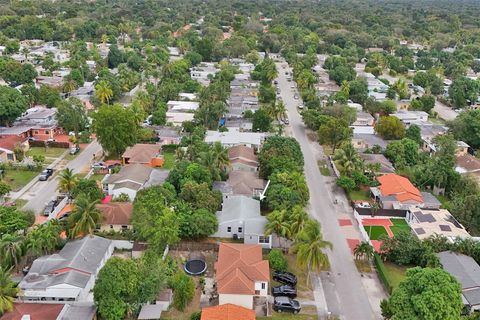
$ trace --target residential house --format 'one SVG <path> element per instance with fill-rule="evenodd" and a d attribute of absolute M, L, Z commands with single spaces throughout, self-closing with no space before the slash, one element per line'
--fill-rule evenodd
<path fill-rule="evenodd" d="M 230 303 L 225 304 L 216 306 L 203 308 L 201 312 L 201 320 L 256 320 L 256 314 L 254 310 L 249 309 Z"/>
<path fill-rule="evenodd" d="M 240 145 L 232 147 L 228 150 L 228 156 L 230 161 L 231 169 L 232 171 L 237 170 L 249 171 L 254 172 L 258 171 L 259 164 L 258 159 L 253 148 L 248 147 L 246 146 Z"/>
<path fill-rule="evenodd" d="M 86 301 L 89 294 L 93 287 L 99 271 L 111 256 L 114 248 L 111 240 L 95 236 L 87 236 L 81 239 L 68 242 L 59 253 L 40 257 L 34 261 L 28 273 L 20 282 L 18 286 L 21 290 L 19 296 L 19 300 L 24 301 Z"/>
<path fill-rule="evenodd" d="M 267 223 L 266 217 L 261 215 L 260 208 L 260 201 L 246 196 L 240 195 L 238 196 L 228 196 L 224 197 L 221 211 L 217 211 L 218 228 L 217 232 L 212 235 L 213 237 L 224 238 L 243 239 L 245 244 L 259 244 L 264 248 L 271 249 L 271 235 L 265 235 L 265 227 Z"/>
<path fill-rule="evenodd" d="M 253 127 L 253 123 L 251 119 L 239 118 L 231 118 L 227 119 L 222 119 L 220 120 L 221 124 L 225 126 L 230 132 L 230 130 L 242 132 L 247 132 L 252 131 Z"/>
<path fill-rule="evenodd" d="M 217 262 L 215 264 L 215 277 L 219 299 L 219 305 L 229 304 L 230 303 L 250 309 L 254 308 L 254 297 L 267 297 L 269 292 L 269 286 L 270 272 L 268 260 L 263 260 L 262 253 L 262 246 L 258 245 L 225 243 L 220 243 Z"/>
<path fill-rule="evenodd" d="M 468 151 L 470 147 L 468 144 L 463 141 L 457 141 L 456 154 L 456 156 L 463 156 L 468 154 Z"/>
<path fill-rule="evenodd" d="M 420 124 L 428 122 L 428 118 L 429 114 L 427 112 L 421 111 L 400 110 L 392 114 L 392 116 L 396 117 L 402 121 L 407 127 L 411 124 Z"/>
<path fill-rule="evenodd" d="M 122 194 L 127 194 L 132 202 L 135 198 L 137 193 L 148 181 L 152 171 L 152 167 L 136 163 L 123 166 L 118 173 L 112 174 L 107 174 L 102 181 L 104 191 L 109 195 L 112 195 L 114 199 Z"/>
<path fill-rule="evenodd" d="M 102 215 L 100 231 L 112 231 L 112 230 L 117 232 L 127 230 L 132 228 L 130 221 L 132 215 L 133 209 L 133 204 L 129 202 L 111 202 L 107 203 L 97 204 L 96 207 L 101 213 Z"/>
<path fill-rule="evenodd" d="M 19 135 L 0 135 L 0 163 L 15 162 L 16 160 L 15 150 L 16 146 L 21 147 L 25 150 L 28 150 L 29 146 L 28 140 L 22 135 L 18 136 Z"/>
<path fill-rule="evenodd" d="M 466 308 L 470 312 L 480 312 L 480 265 L 471 257 L 450 251 L 443 251 L 445 252 L 436 253 L 444 270 L 450 273 L 460 284 L 462 288 L 462 301 Z"/>
<path fill-rule="evenodd" d="M 163 306 L 162 305 L 152 304 L 145 304 L 147 305 L 143 305 L 137 318 L 137 320 L 157 320 L 161 319 L 161 314 L 163 310 Z"/>
<path fill-rule="evenodd" d="M 1 318 L 3 320 L 91 320 L 96 319 L 96 308 L 93 304 L 83 303 L 79 305 L 56 303 L 21 303 L 15 302 L 13 305 L 13 310 L 5 313 Z"/>
<path fill-rule="evenodd" d="M 169 111 L 174 112 L 189 112 L 191 113 L 196 111 L 199 107 L 199 102 L 195 101 L 175 101 L 171 100 L 167 102 L 167 107 Z"/>
<path fill-rule="evenodd" d="M 459 173 L 463 175 L 468 175 L 472 176 L 478 180 L 480 183 L 480 159 L 474 156 L 467 153 L 466 154 L 458 155 L 456 157 L 456 166 L 455 170 Z M 1 143 L 1 138 L 0 141 Z"/>
<path fill-rule="evenodd" d="M 426 152 L 432 153 L 436 152 L 436 147 L 433 142 L 433 138 L 439 135 L 445 134 L 449 129 L 445 126 L 432 124 L 428 122 L 426 123 L 415 123 L 420 128 L 420 132 L 422 140 L 422 150 Z"/>
<path fill-rule="evenodd" d="M 463 226 L 452 216 L 448 210 L 444 209 L 423 209 L 416 207 L 412 207 L 408 209 L 406 219 L 414 234 L 420 239 L 425 239 L 431 236 L 440 235 L 448 238 L 452 241 L 458 238 L 469 238 L 470 236 Z"/>
<path fill-rule="evenodd" d="M 385 150 L 389 142 L 383 139 L 379 136 L 375 134 L 367 133 L 355 133 L 354 131 L 352 139 L 352 143 L 353 147 L 361 152 L 362 152 L 375 146 L 379 146 L 382 150 Z M 368 128 L 370 127 L 365 127 Z"/>
<path fill-rule="evenodd" d="M 189 122 L 194 120 L 194 113 L 192 112 L 173 112 L 167 111 L 166 114 L 166 120 L 167 124 L 171 124 L 172 126 L 179 127 L 185 122 Z"/>
<path fill-rule="evenodd" d="M 162 145 L 166 145 L 173 144 L 178 145 L 181 141 L 182 135 L 179 131 L 178 129 L 170 127 L 160 127 L 154 126 L 156 127 L 152 127 L 155 131 L 157 135 L 159 143 Z"/>
<path fill-rule="evenodd" d="M 354 126 L 373 126 L 375 119 L 370 113 L 361 111 L 362 112 L 357 112 L 357 114 L 356 121 L 351 125 Z"/>
<path fill-rule="evenodd" d="M 60 89 L 63 85 L 64 80 L 63 77 L 51 76 L 37 76 L 35 80 L 35 85 L 38 89 L 39 88 L 43 85 L 53 88 Z"/>
<path fill-rule="evenodd" d="M 377 164 L 379 165 L 379 169 L 376 174 L 384 174 L 393 173 L 396 171 L 395 170 L 392 163 L 382 154 L 372 154 L 362 153 L 358 155 L 363 159 L 365 165 L 372 165 Z"/>
<path fill-rule="evenodd" d="M 128 147 L 122 156 L 122 162 L 124 165 L 131 164 L 141 164 L 153 167 L 159 167 L 163 166 L 164 162 L 163 156 L 161 154 L 161 146 L 158 144 L 135 144 L 134 146 Z"/>
<path fill-rule="evenodd" d="M 259 178 L 258 173 L 248 171 L 236 170 L 230 172 L 228 180 L 224 182 L 222 181 L 214 182 L 213 187 L 215 190 L 219 190 L 222 194 L 226 196 L 231 195 L 243 195 L 251 197 L 257 197 L 261 195 L 265 190 L 266 184 L 265 180 Z"/>
<path fill-rule="evenodd" d="M 205 141 L 206 143 L 211 144 L 215 142 L 219 142 L 225 147 L 231 147 L 239 145 L 243 145 L 257 149 L 259 149 L 266 137 L 266 133 L 254 132 L 242 132 L 238 129 L 231 128 L 229 131 L 223 132 L 208 130 L 206 134 Z"/>
<path fill-rule="evenodd" d="M 179 99 L 182 101 L 196 101 L 198 98 L 196 93 L 179 93 Z"/>
<path fill-rule="evenodd" d="M 204 62 L 200 63 L 201 64 L 190 69 L 190 75 L 193 80 L 196 80 L 203 85 L 206 86 L 210 83 L 210 78 L 214 76 L 216 73 L 220 71 L 218 68 L 216 68 L 214 63 Z"/>
<path fill-rule="evenodd" d="M 380 204 L 383 209 L 404 209 L 413 206 L 428 209 L 439 209 L 441 204 L 432 194 L 425 192 L 421 192 L 406 178 L 396 174 L 392 173 L 377 177 L 377 179 L 380 184 L 379 187 L 371 187 L 370 189 L 374 197 Z"/>

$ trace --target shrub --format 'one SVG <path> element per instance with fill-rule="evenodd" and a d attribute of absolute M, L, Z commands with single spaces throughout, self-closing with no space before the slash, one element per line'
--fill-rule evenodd
<path fill-rule="evenodd" d="M 356 184 L 354 180 L 351 178 L 346 176 L 342 176 L 337 179 L 336 184 L 341 187 L 347 192 L 349 192 L 355 189 L 356 188 Z"/>
<path fill-rule="evenodd" d="M 173 298 L 173 304 L 176 309 L 182 312 L 186 307 L 192 300 L 194 296 L 195 292 L 195 284 L 192 278 L 188 276 L 181 272 L 177 272 L 177 274 L 173 278 L 171 282 L 171 287 L 172 285 L 174 291 Z"/>
<path fill-rule="evenodd" d="M 189 320 L 200 320 L 201 318 L 201 311 L 196 311 L 198 312 L 193 312 L 190 316 Z"/>
<path fill-rule="evenodd" d="M 374 255 L 374 263 L 378 273 L 381 281 L 384 285 L 388 293 L 391 294 L 393 289 L 386 275 L 387 271 L 383 262 L 380 256 L 376 253 Z"/>
<path fill-rule="evenodd" d="M 277 249 L 272 249 L 270 252 L 268 257 L 270 266 L 273 270 L 278 271 L 286 271 L 288 267 L 287 261 L 286 260 L 281 250 Z"/>

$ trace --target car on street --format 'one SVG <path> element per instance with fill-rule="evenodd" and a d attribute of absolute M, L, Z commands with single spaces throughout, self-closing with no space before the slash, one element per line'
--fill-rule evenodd
<path fill-rule="evenodd" d="M 286 118 L 282 120 L 286 126 L 287 125 L 289 124 L 289 120 L 290 119 Z"/>
<path fill-rule="evenodd" d="M 301 110 L 305 107 L 302 105 L 298 105 L 298 109 L 302 109 Z"/>
<path fill-rule="evenodd" d="M 279 285 L 281 286 L 276 286 L 272 287 L 271 292 L 274 297 L 279 296 L 285 296 L 290 298 L 294 298 L 297 296 L 297 292 L 295 288 L 289 285 Z"/>
<path fill-rule="evenodd" d="M 55 170 L 51 169 L 46 169 L 44 170 L 40 173 L 40 175 L 39 180 L 42 181 L 47 181 L 49 177 L 53 175 L 53 171 Z"/>
<path fill-rule="evenodd" d="M 276 85 L 279 83 L 277 82 L 279 81 L 275 80 L 272 82 Z"/>
<path fill-rule="evenodd" d="M 294 96 L 294 99 L 298 100 L 299 98 L 299 97 L 296 93 Z"/>
<path fill-rule="evenodd" d="M 101 162 L 97 162 L 91 165 L 92 169 L 102 170 L 103 169 L 107 169 L 107 167 L 105 163 Z"/>
<path fill-rule="evenodd" d="M 297 278 L 293 273 L 287 272 L 275 271 L 273 274 L 273 280 L 281 283 L 293 286 L 296 286 L 297 282 Z"/>
<path fill-rule="evenodd" d="M 57 202 L 56 200 L 52 200 L 47 203 L 45 208 L 44 211 L 44 216 L 49 216 L 54 210 L 57 204 Z"/>
<path fill-rule="evenodd" d="M 74 155 L 78 153 L 80 151 L 80 147 L 78 146 L 73 146 L 75 147 L 71 147 L 69 153 L 71 154 L 69 155 Z"/>
<path fill-rule="evenodd" d="M 280 313 L 283 312 L 291 312 L 295 314 L 300 312 L 301 311 L 301 307 L 299 302 L 288 297 L 275 297 L 273 306 L 273 310 Z"/>

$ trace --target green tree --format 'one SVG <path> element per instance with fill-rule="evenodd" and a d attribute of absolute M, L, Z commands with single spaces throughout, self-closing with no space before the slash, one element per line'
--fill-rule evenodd
<path fill-rule="evenodd" d="M 405 134 L 405 128 L 401 120 L 396 117 L 392 116 L 382 116 L 379 120 L 375 127 L 375 131 L 386 140 L 394 140 L 403 138 Z"/>
<path fill-rule="evenodd" d="M 268 256 L 269 264 L 272 269 L 276 271 L 287 271 L 288 267 L 288 264 L 286 259 L 284 255 L 281 250 L 277 249 L 273 249 L 269 252 Z"/>
<path fill-rule="evenodd" d="M 2 197 L 6 195 L 11 191 L 11 186 L 6 183 L 2 181 L 0 181 L 0 197 Z"/>
<path fill-rule="evenodd" d="M 66 168 L 60 173 L 59 178 L 59 188 L 62 192 L 66 192 L 70 197 L 70 195 L 72 191 L 77 185 L 79 181 L 78 175 L 74 174 L 72 169 Z"/>
<path fill-rule="evenodd" d="M 100 100 L 102 104 L 106 104 L 105 103 L 109 104 L 110 100 L 111 99 L 113 95 L 113 91 L 109 83 L 105 80 L 102 80 L 97 83 L 95 87 L 95 91 L 96 97 Z"/>
<path fill-rule="evenodd" d="M 424 268 L 417 267 L 406 270 L 406 279 L 395 289 L 383 311 L 385 317 L 393 319 L 416 319 L 421 320 L 432 319 L 459 320 L 463 306 L 461 295 L 461 287 L 457 280 L 444 270 L 437 268 Z M 432 308 L 432 302 L 436 306 Z"/>
<path fill-rule="evenodd" d="M 192 301 L 195 294 L 195 284 L 192 278 L 188 276 L 182 272 L 177 272 L 171 281 L 171 285 L 174 289 L 173 300 L 173 304 L 176 309 L 180 311 L 184 311 L 188 304 Z"/>
<path fill-rule="evenodd" d="M 297 235 L 291 248 L 291 251 L 297 254 L 297 264 L 302 267 L 307 269 L 307 284 L 308 282 L 311 271 L 319 271 L 323 268 L 327 267 L 328 263 L 327 255 L 322 251 L 327 248 L 333 249 L 332 243 L 324 240 L 320 228 L 320 224 L 315 220 L 309 220 L 302 231 Z"/>
<path fill-rule="evenodd" d="M 291 239 L 291 235 L 290 224 L 287 216 L 287 212 L 284 210 L 276 210 L 267 215 L 267 219 L 268 221 L 265 227 L 265 234 L 268 235 L 276 234 L 277 236 L 286 240 Z"/>
<path fill-rule="evenodd" d="M 199 209 L 205 209 L 213 213 L 217 211 L 220 207 L 222 200 L 222 196 L 220 192 L 210 190 L 209 186 L 205 183 L 198 184 L 198 183 L 191 181 L 187 181 L 182 187 L 179 197 L 190 204 L 194 210 Z"/>
<path fill-rule="evenodd" d="M 13 122 L 17 118 L 27 109 L 27 100 L 21 94 L 18 90 L 5 86 L 0 86 L 0 122 L 5 126 L 7 126 Z"/>
<path fill-rule="evenodd" d="M 115 44 L 112 44 L 109 49 L 109 52 L 107 57 L 108 67 L 111 69 L 118 67 L 119 65 L 125 61 L 125 59 L 124 55 L 118 48 Z"/>
<path fill-rule="evenodd" d="M 272 120 L 265 111 L 261 108 L 260 109 L 256 111 L 253 115 L 252 123 L 252 127 L 253 131 L 266 132 L 268 132 L 271 128 L 271 124 Z"/>
<path fill-rule="evenodd" d="M 10 278 L 10 273 L 11 269 L 2 267 L 0 270 L 0 315 L 2 315 L 6 312 L 13 311 L 13 304 L 16 297 L 20 290 L 16 285 Z"/>
<path fill-rule="evenodd" d="M 450 99 L 455 107 L 459 108 L 463 108 L 470 104 L 474 103 L 477 100 L 480 88 L 479 84 L 476 81 L 466 77 L 461 77 L 454 80 L 448 91 Z"/>
<path fill-rule="evenodd" d="M 360 259 L 371 260 L 373 257 L 375 252 L 373 247 L 367 242 L 363 241 L 357 245 L 354 250 L 354 255 L 356 260 Z"/>
<path fill-rule="evenodd" d="M 134 115 L 132 111 L 124 108 L 120 105 L 114 105 L 112 106 L 102 106 L 94 116 L 94 121 L 93 126 L 99 141 L 105 151 L 110 155 L 117 157 L 121 156 L 128 146 L 135 144 L 137 137 L 138 126 L 134 118 Z"/>
<path fill-rule="evenodd" d="M 17 234 L 3 234 L 0 240 L 0 266 L 7 268 L 13 267 L 17 268 L 20 262 L 21 257 L 25 254 L 24 242 L 24 238 Z"/>
<path fill-rule="evenodd" d="M 19 210 L 15 207 L 0 206 L 0 235 L 7 234 L 12 234 L 16 233 L 20 231 L 27 231 L 25 230 L 34 224 L 35 218 L 34 214 L 31 212 L 26 212 Z"/>
<path fill-rule="evenodd" d="M 91 201 L 86 195 L 80 195 L 75 200 L 74 208 L 68 222 L 70 229 L 70 237 L 73 238 L 82 237 L 88 235 L 92 236 L 96 228 L 97 223 L 101 222 L 101 213 L 96 207 L 97 201 Z"/>
<path fill-rule="evenodd" d="M 38 92 L 38 103 L 44 105 L 45 105 L 50 108 L 56 107 L 59 106 L 62 101 L 59 90 L 42 84 Z"/>
<path fill-rule="evenodd" d="M 402 78 L 398 80 L 392 85 L 392 89 L 398 94 L 400 100 L 408 98 L 409 95 L 408 86 L 405 80 L 405 79 Z"/>
<path fill-rule="evenodd" d="M 336 180 L 336 184 L 341 187 L 347 192 L 353 191 L 356 187 L 356 185 L 355 180 L 347 176 L 341 176 Z"/>
<path fill-rule="evenodd" d="M 335 152 L 333 159 L 337 161 L 343 169 L 343 171 L 346 175 L 350 176 L 353 171 L 361 169 L 363 165 L 363 163 L 361 159 L 352 144 L 353 143 L 344 143 L 342 147 Z"/>
<path fill-rule="evenodd" d="M 56 117 L 60 126 L 67 131 L 73 131 L 78 142 L 80 132 L 86 129 L 88 125 L 88 119 L 85 107 L 84 106 L 81 101 L 76 98 L 70 98 L 59 105 L 56 115 Z"/>
<path fill-rule="evenodd" d="M 417 142 L 418 145 L 421 145 L 422 141 L 421 135 L 421 131 L 419 126 L 415 124 L 411 124 L 407 130 L 405 132 L 405 137 L 414 141 Z"/>
<path fill-rule="evenodd" d="M 104 195 L 102 191 L 95 180 L 87 179 L 79 179 L 78 183 L 72 188 L 71 193 L 72 198 L 76 198 L 82 195 L 86 196 L 90 201 L 94 201 L 102 199 Z"/>
<path fill-rule="evenodd" d="M 352 136 L 352 129 L 348 127 L 348 123 L 344 120 L 336 119 L 333 118 L 328 120 L 325 124 L 321 125 L 318 131 L 318 135 L 320 143 L 325 144 L 331 146 L 334 153 L 339 145 L 343 142 L 348 139 Z"/>
<path fill-rule="evenodd" d="M 450 127 L 452 132 L 457 140 L 461 140 L 465 142 L 475 149 L 480 149 L 480 110 L 478 109 L 476 110 L 468 110 L 461 112 L 455 120 L 450 123 Z"/>
<path fill-rule="evenodd" d="M 401 168 L 410 167 L 416 165 L 419 161 L 419 155 L 418 150 L 419 146 L 417 142 L 408 138 L 404 138 L 404 139 L 390 143 L 387 147 L 384 155 L 392 161 L 396 168 Z"/>

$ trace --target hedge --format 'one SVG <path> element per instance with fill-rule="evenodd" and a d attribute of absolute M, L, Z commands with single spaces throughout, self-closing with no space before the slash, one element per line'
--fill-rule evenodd
<path fill-rule="evenodd" d="M 388 280 L 387 275 L 387 271 L 383 262 L 380 256 L 376 253 L 374 253 L 374 263 L 378 273 L 380 279 L 389 294 L 391 294 L 393 289 L 393 288 L 389 281 Z"/>

